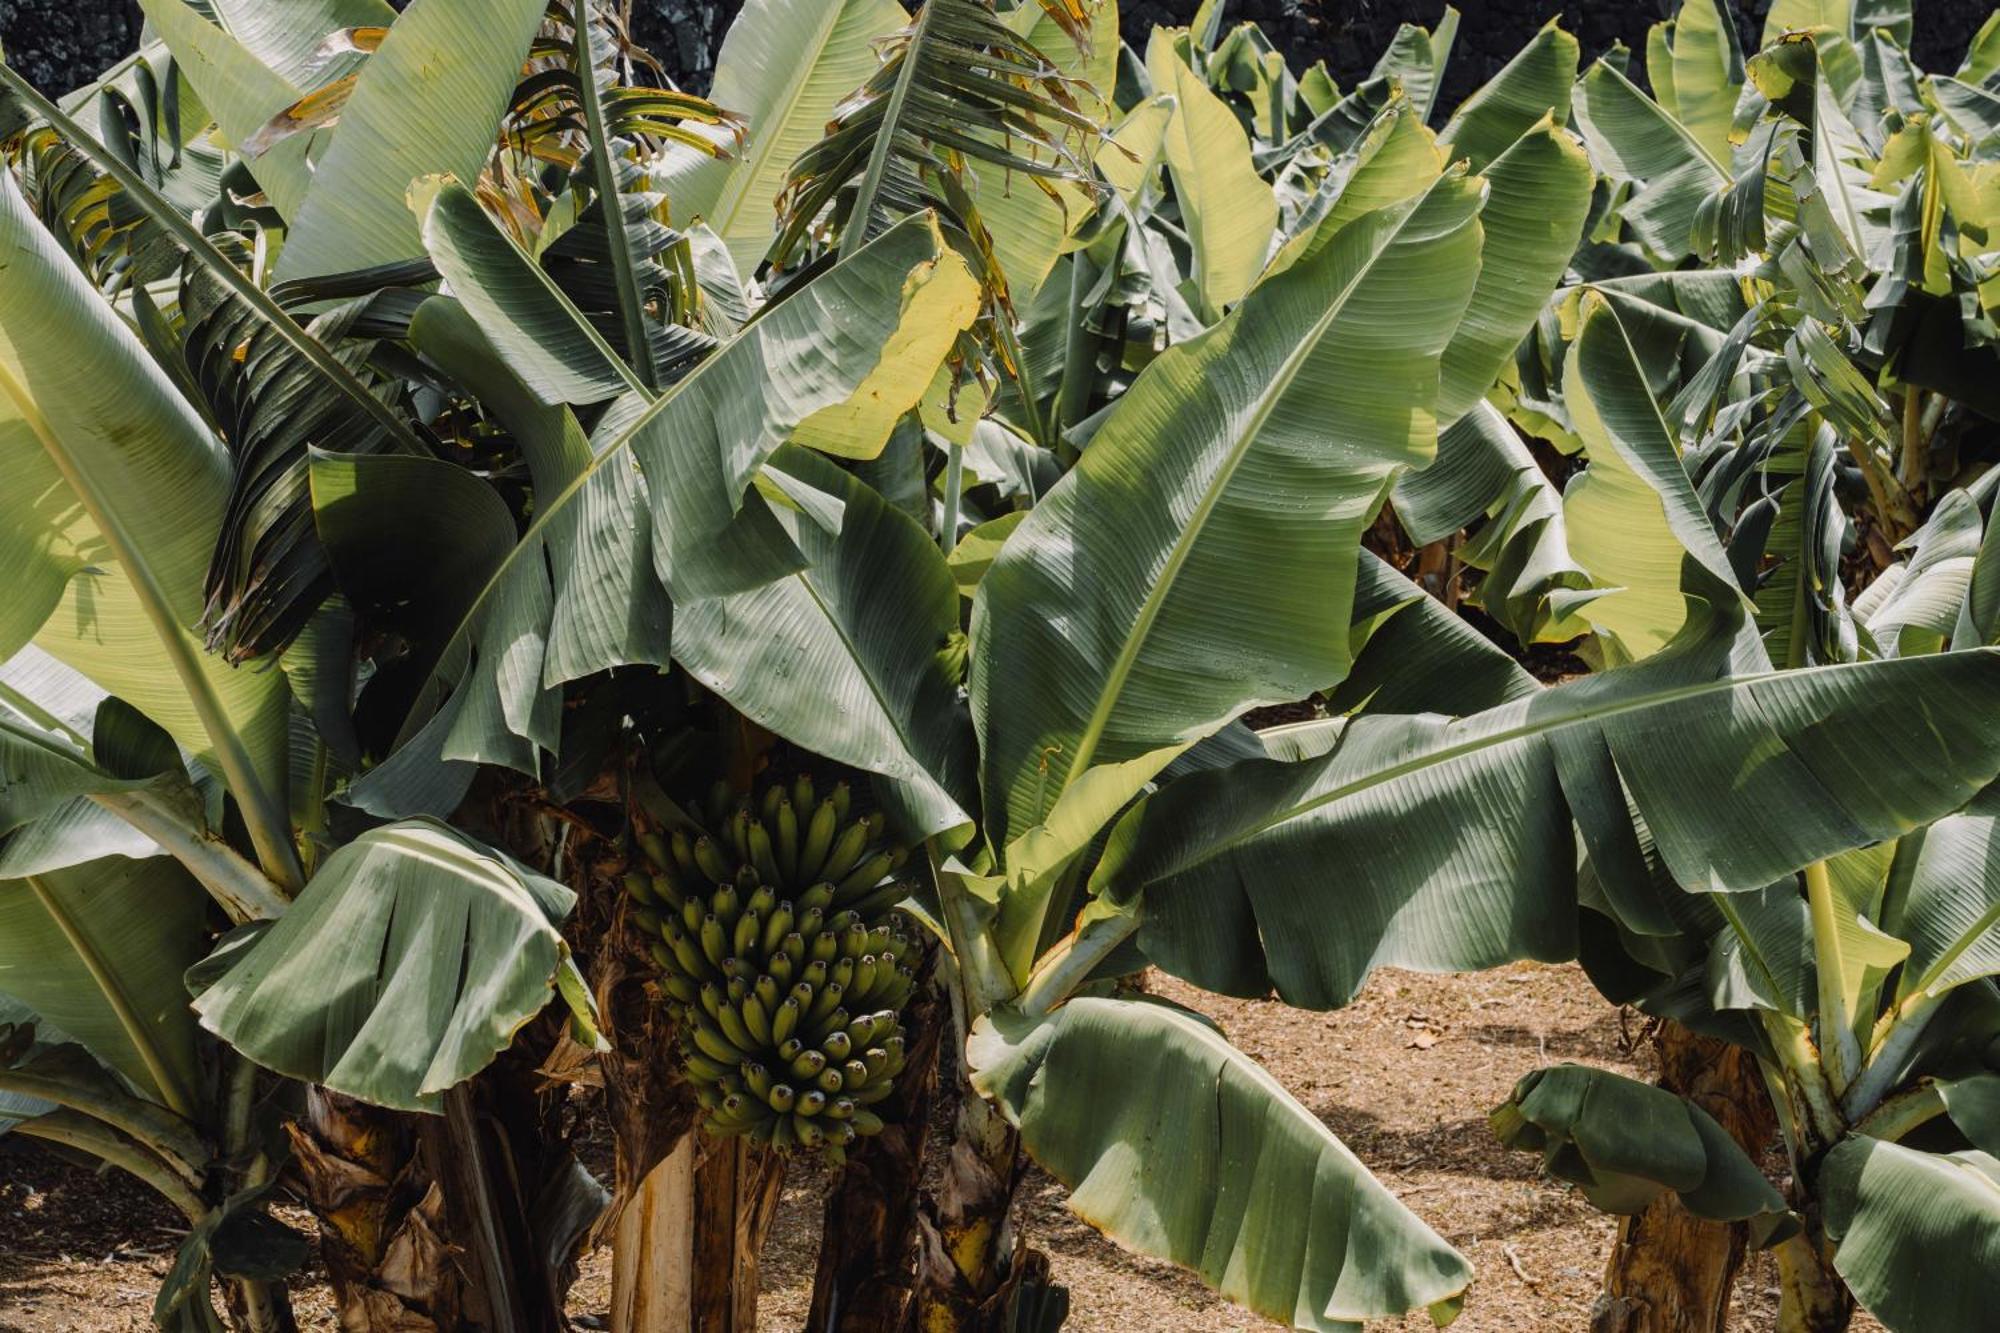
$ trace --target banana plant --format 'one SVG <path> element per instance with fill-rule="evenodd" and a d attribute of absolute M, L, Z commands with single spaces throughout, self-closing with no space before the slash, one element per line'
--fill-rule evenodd
<path fill-rule="evenodd" d="M 397 1122 L 354 1114 L 355 1098 L 442 1114 L 455 1205 L 484 1216 L 466 1245 L 480 1309 L 560 1301 L 559 1269 L 581 1231 L 495 1234 L 492 1175 L 503 1168 L 467 1114 L 467 1082 L 560 992 L 587 1048 L 591 1005 L 557 929 L 572 900 L 567 890 L 456 830 L 417 822 L 367 829 L 336 846 L 325 813 L 338 751 L 351 747 L 343 607 L 332 606 L 302 486 L 312 446 L 430 462 L 435 439 L 412 405 L 407 363 L 382 354 L 409 321 L 373 282 L 323 278 L 301 242 L 326 229 L 324 262 L 408 272 L 405 236 L 418 233 L 400 182 L 433 170 L 480 174 L 543 16 L 538 4 L 502 24 L 466 5 L 426 0 L 384 36 L 337 32 L 331 44 L 372 51 L 349 90 L 345 133 L 315 174 L 343 204 L 339 222 L 313 225 L 321 197 L 286 193 L 281 155 L 268 162 L 268 200 L 298 214 L 251 215 L 212 237 L 169 182 L 119 145 L 107 147 L 7 71 L 0 76 L 36 122 L 18 167 L 39 188 L 56 142 L 70 186 L 25 197 L 11 170 L 0 187 L 0 223 L 14 276 L 0 320 L 13 495 L 2 535 L 23 584 L 1 632 L 10 775 L 5 838 L 10 1041 L 6 1075 L 16 1129 L 96 1152 L 159 1188 L 189 1217 L 190 1235 L 155 1311 L 163 1327 L 219 1328 L 209 1284 L 224 1279 L 231 1317 L 252 1328 L 288 1324 L 281 1278 L 304 1247 L 261 1210 L 280 1173 L 320 1214 L 342 1301 L 363 1322 L 408 1307 L 451 1326 L 470 1300 L 453 1268 L 432 1265 L 391 1287 L 378 1276 L 385 1250 L 413 1237 L 454 1232 L 434 1202 L 387 1204 L 409 1162 L 362 1160 L 381 1197 L 323 1194 L 360 1155 L 397 1139 Z M 365 5 L 328 6 L 309 33 L 224 4 L 211 18 L 161 9 L 168 40 L 207 84 L 223 144 L 254 138 L 256 115 L 228 98 L 311 75 L 329 27 L 375 16 Z M 448 76 L 425 92 L 447 106 L 493 99 L 474 152 L 450 134 L 419 145 L 369 129 L 421 68 Z M 563 1151 L 522 1146 L 505 1169 L 529 1184 L 548 1171 L 544 1201 L 601 1199 Z M 291 1163 L 270 1111 L 296 1114 L 297 1086 L 260 1068 L 313 1083 Z M 511 967 L 509 983 L 432 964 L 455 947 Z M 266 230 L 282 224 L 293 285 L 273 292 Z M 250 671 L 203 651 L 226 641 L 239 656 L 290 643 L 281 660 Z M 156 98 L 139 124 L 166 139 L 187 128 Z M 529 1244 L 547 1263 L 507 1257 Z M 192 92 L 177 107 L 201 126 Z M 362 295 L 330 315 L 323 303 Z"/>

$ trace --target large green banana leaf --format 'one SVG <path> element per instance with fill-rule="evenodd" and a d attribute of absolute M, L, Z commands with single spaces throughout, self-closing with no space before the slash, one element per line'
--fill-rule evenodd
<path fill-rule="evenodd" d="M 1194 300 L 1204 320 L 1212 322 L 1245 294 L 1262 270 L 1278 218 L 1278 204 L 1269 186 L 1257 175 L 1247 136 L 1235 115 L 1177 53 L 1165 29 L 1156 29 L 1147 51 L 1147 67 L 1156 92 L 1172 95 L 1176 105 L 1164 137 L 1164 154 L 1192 253 Z"/>
<path fill-rule="evenodd" d="M 1263 284 L 1221 326 L 1160 356 L 1121 399 L 1079 463 L 1015 530 L 981 583 L 973 607 L 972 699 L 981 735 L 986 832 L 997 848 L 1040 821 L 1074 774 L 1195 739 L 1255 704 L 1297 699 L 1339 680 L 1350 660 L 1346 608 L 1352 597 L 1353 550 L 1398 468 L 1425 463 L 1435 450 L 1438 364 L 1474 286 L 1480 240 L 1477 184 L 1451 172 L 1419 194 L 1347 222 L 1317 251 Z"/>
<path fill-rule="evenodd" d="M 1936 996 L 1971 981 L 2000 974 L 2000 882 L 2000 818 L 1968 812 L 1937 821 L 1919 835 L 1914 862 L 1908 868 L 1908 879 L 1882 917 L 1881 927 L 1909 943 L 1909 959 L 1899 978 L 1896 995 L 1901 1003 Z"/>
<path fill-rule="evenodd" d="M 959 828 L 970 821 L 973 738 L 957 694 L 957 669 L 947 650 L 958 634 L 959 594 L 949 566 L 924 528 L 837 467 L 802 450 L 788 449 L 776 460 L 787 487 L 810 487 L 814 503 L 839 506 L 827 524 L 800 522 L 795 529 L 806 567 L 754 590 L 677 605 L 673 656 L 688 672 L 756 723 L 807 749 L 888 779 L 903 823 L 913 832 L 929 835 Z"/>
<path fill-rule="evenodd" d="M 450 686 L 442 711 L 415 715 L 404 739 L 415 766 L 443 758 L 505 763 L 534 772 L 537 750 L 554 751 L 562 681 L 636 660 L 664 665 L 668 588 L 694 603 L 745 594 L 808 569 L 822 522 L 839 528 L 838 506 L 803 508 L 774 481 L 757 481 L 763 464 L 808 415 L 844 402 L 866 383 L 907 408 L 923 391 L 962 320 L 938 319 L 931 289 L 940 288 L 969 319 L 976 286 L 928 218 L 915 216 L 775 305 L 652 403 L 633 393 L 613 404 L 593 449 L 567 411 L 536 402 L 485 348 L 464 312 L 444 303 L 423 312 L 412 331 L 420 346 L 470 380 L 524 443 L 536 484 L 536 516 L 523 540 L 493 567 L 450 628 L 424 707 L 434 709 Z M 867 752 L 821 751 L 870 769 L 886 763 L 876 745 L 897 734 L 877 709 L 866 719 L 828 720 L 866 731 Z M 878 364 L 906 323 L 922 323 L 921 340 L 881 377 Z M 733 702 L 769 683 L 720 669 L 710 685 Z M 914 780 L 924 764 L 906 753 L 892 762 L 893 776 Z"/>
<path fill-rule="evenodd" d="M 1363 716 L 1352 721 L 1331 754 L 1303 763 L 1252 762 L 1180 779 L 1138 804 L 1115 828 L 1092 885 L 1141 911 L 1140 945 L 1158 965 L 1214 991 L 1255 996 L 1274 987 L 1290 1003 L 1319 1008 L 1347 1003 L 1375 966 L 1467 971 L 1521 958 L 1559 959 L 1574 952 L 1577 827 L 1591 843 L 1630 842 L 1632 810 L 1643 819 L 1667 872 L 1690 891 L 1757 891 L 1817 860 L 1906 832 L 1960 808 L 2000 772 L 2000 735 L 1985 723 L 2000 707 L 2000 654 L 1968 653 L 1781 672 L 1745 671 L 1746 654 L 1717 626 L 1674 650 L 1466 718 Z M 1877 776 L 1889 765 L 1909 780 L 1883 785 Z"/>
<path fill-rule="evenodd" d="M 754 272 L 776 236 L 776 204 L 794 160 L 821 137 L 838 104 L 874 74 L 879 62 L 872 43 L 906 26 L 909 17 L 894 0 L 748 0 L 731 24 L 719 54 L 710 98 L 746 121 L 745 141 L 723 160 L 682 146 L 669 146 L 656 169 L 655 182 L 668 196 L 671 222 L 680 227 L 701 219 L 723 240 L 740 271 Z"/>
<path fill-rule="evenodd" d="M 439 1095 L 476 1074 L 560 991 L 582 1021 L 589 1016 L 588 994 L 557 928 L 575 902 L 570 890 L 435 820 L 411 820 L 370 830 L 332 853 L 290 910 L 249 944 L 233 943 L 230 964 L 193 1003 L 202 1024 L 251 1060 L 276 1071 L 376 1104 L 411 1111 L 437 1111 Z"/>
<path fill-rule="evenodd" d="M 978 1021 L 967 1048 L 973 1081 L 1020 1128 L 1023 1145 L 1045 1169 L 1072 1188 L 1069 1208 L 1129 1248 L 1191 1268 L 1224 1296 L 1295 1328 L 1332 1331 L 1426 1307 L 1442 1319 L 1453 1315 L 1472 1274 L 1468 1262 L 1384 1188 L 1321 1122 L 1203 1018 L 1148 999 L 1078 998 L 1037 1021 L 1001 1010 Z"/>
<path fill-rule="evenodd" d="M 1572 113 L 1600 173 L 1634 184 L 1634 193 L 1620 206 L 1620 217 L 1645 248 L 1666 261 L 1678 260 L 1694 250 L 1695 225 L 1702 204 L 1729 184 L 1728 157 L 1716 157 L 1696 134 L 1604 60 L 1599 60 L 1578 80 L 1573 93 Z"/>
<path fill-rule="evenodd" d="M 1569 550 L 1562 496 L 1518 434 L 1492 403 L 1482 402 L 1440 434 L 1437 460 L 1424 470 L 1405 474 L 1395 483 L 1394 512 L 1413 542 L 1421 544 L 1442 540 L 1485 517 L 1484 526 L 1456 552 L 1467 563 L 1486 572 L 1471 598 L 1524 643 L 1568 641 L 1589 630 L 1574 613 L 1601 593 Z"/>
<path fill-rule="evenodd" d="M 1439 134 L 1440 140 L 1450 145 L 1453 158 L 1465 157 L 1471 170 L 1478 172 L 1546 116 L 1559 126 L 1568 120 L 1572 85 L 1578 72 L 1579 46 L 1576 38 L 1562 29 L 1558 19 L 1552 19 L 1497 74 L 1465 99 Z"/>
<path fill-rule="evenodd" d="M 546 9 L 545 0 L 414 0 L 363 66 L 330 145 L 315 163 L 312 184 L 288 234 L 275 269 L 276 280 L 294 280 L 386 264 L 423 255 L 423 243 L 406 197 L 412 182 L 426 175 L 452 175 L 463 181 L 475 181 L 493 148 L 500 123 Z"/>
<path fill-rule="evenodd" d="M 1714 161 L 1727 165 L 1732 157 L 1731 126 L 1746 74 L 1732 16 L 1715 0 L 1683 0 L 1672 20 L 1653 26 L 1648 35 L 1646 58 L 1648 80 L 1662 109 L 1676 118 Z"/>
<path fill-rule="evenodd" d="M 311 87 L 316 75 L 322 75 L 328 64 L 323 48 L 330 36 L 343 30 L 369 26 L 389 26 L 397 15 L 387 0 L 288 0 L 276 5 L 267 0 L 208 0 L 207 7 L 221 26 L 253 56 L 276 73 L 302 87 Z"/>
<path fill-rule="evenodd" d="M 228 500 L 229 464 L 221 448 L 134 335 L 36 220 L 11 177 L 0 183 L 0 251 L 8 276 L 0 286 L 0 454 L 9 465 L 7 499 L 0 500 L 10 531 L 0 542 L 22 560 L 7 567 L 23 595 L 0 612 L 0 654 L 12 654 L 30 632 L 45 650 L 148 715 L 226 781 L 238 801 L 267 872 L 282 881 L 295 875 L 285 803 L 287 686 L 280 673 L 239 670 L 206 653 L 194 628 L 201 618 L 209 552 Z"/>
<path fill-rule="evenodd" d="M 200 97 L 227 144 L 243 146 L 272 118 L 301 99 L 305 90 L 266 65 L 225 28 L 207 19 L 182 0 L 140 0 L 148 22 L 172 50 L 176 67 Z M 312 178 L 308 160 L 309 136 L 298 135 L 273 145 L 267 152 L 245 159 L 251 172 L 281 216 L 290 219 L 298 213 Z"/>
<path fill-rule="evenodd" d="M 1637 1214 L 1669 1188 L 1694 1215 L 1724 1221 L 1751 1220 L 1760 1244 L 1768 1239 L 1786 1213 L 1784 1200 L 1737 1143 L 1706 1111 L 1670 1091 L 1587 1066 L 1564 1064 L 1533 1071 L 1519 1081 L 1507 1100 L 1489 1116 L 1496 1136 L 1508 1147 L 1541 1152 L 1545 1171 L 1578 1185 L 1595 1206 L 1614 1213 Z"/>
<path fill-rule="evenodd" d="M 186 1116 L 202 1101 L 195 1046 L 196 1030 L 181 975 L 200 957 L 206 942 L 207 895 L 174 860 L 156 856 L 134 860 L 115 855 L 0 881 L 0 992 L 19 1000 L 127 1078 L 147 1096 Z"/>
<path fill-rule="evenodd" d="M 456 181 L 432 179 L 414 188 L 411 202 L 421 219 L 424 245 L 445 281 L 522 383 L 542 404 L 591 404 L 646 387 L 534 259 L 494 223 L 468 188 Z"/>
<path fill-rule="evenodd" d="M 2000 1292 L 2000 1162 L 1983 1152 L 1934 1153 L 1855 1134 L 1835 1145 L 1820 1168 L 1817 1183 L 1828 1237 L 1834 1244 L 1833 1265 L 1861 1305 L 1894 1333 L 1928 1333 L 1932 1330 L 1983 1328 L 1989 1324 Z"/>
<path fill-rule="evenodd" d="M 1570 481 L 1562 501 L 1571 554 L 1599 586 L 1615 590 L 1580 607 L 1579 614 L 1606 635 L 1625 658 L 1639 659 L 1659 650 L 1681 629 L 1686 604 L 1680 592 L 1683 559 L 1692 558 L 1725 586 L 1736 580 L 1712 523 L 1681 461 L 1677 443 L 1648 387 L 1644 365 L 1611 302 L 1587 292 L 1564 373 L 1564 397 L 1574 430 L 1584 445 L 1591 467 Z"/>
<path fill-rule="evenodd" d="M 1456 421 L 1485 396 L 1561 280 L 1581 235 L 1594 179 L 1588 159 L 1573 137 L 1546 121 L 1536 124 L 1482 169 L 1488 192 L 1479 216 L 1483 235 L 1478 279 L 1463 319 L 1444 353 L 1437 413 L 1442 425 Z"/>

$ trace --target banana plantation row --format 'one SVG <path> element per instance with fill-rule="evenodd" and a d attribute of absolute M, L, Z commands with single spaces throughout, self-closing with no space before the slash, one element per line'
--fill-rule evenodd
<path fill-rule="evenodd" d="M 753 1328 L 756 1254 L 789 1160 L 834 1162 L 812 1329 L 1053 1330 L 1069 1306 L 1012 1203 L 1030 1157 L 1093 1226 L 1282 1324 L 1321 1331 L 1479 1302 L 1471 1265 L 1206 1017 L 1144 993 L 1149 966 L 1211 992 L 1336 1009 L 1383 966 L 1451 972 L 1575 958 L 1601 993 L 1723 1053 L 1780 1145 L 1738 1140 L 1678 1092 L 1577 1065 L 1527 1068 L 1491 1127 L 1611 1214 L 1724 1221 L 1720 1263 L 1670 1254 L 1639 1301 L 1722 1315 L 1743 1241 L 1776 1251 L 1786 1329 L 1974 1329 L 2000 1296 L 2000 471 L 2000 17 L 1954 73 L 1913 67 L 1908 4 L 1777 0 L 1755 54 L 1708 0 L 1590 64 L 1554 24 L 1459 107 L 1433 105 L 1457 19 L 1402 31 L 1359 85 L 1297 69 L 1218 1 L 1132 50 L 1108 0 L 750 0 L 729 32 L 708 98 L 676 90 L 593 0 L 145 0 L 145 48 L 57 105 L 8 69 L 0 266 L 0 1124 L 142 1178 L 187 1218 L 153 1317 L 163 1330 L 295 1328 L 286 1286 L 309 1247 L 270 1205 L 308 1209 L 344 1330 L 557 1329 L 581 1249 L 612 1244 L 619 1330 Z M 582 1114 L 610 1126 L 614 1178 L 596 1180 L 572 1151 Z M 1558 643 L 1591 669 L 1550 687 L 1519 662 Z M 1253 731 L 1245 714 L 1303 700 L 1308 719 Z"/>

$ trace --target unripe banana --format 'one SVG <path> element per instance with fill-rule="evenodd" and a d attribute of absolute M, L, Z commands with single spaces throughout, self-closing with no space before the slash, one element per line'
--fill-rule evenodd
<path fill-rule="evenodd" d="M 764 1065 L 753 1061 L 745 1061 L 740 1070 L 746 1088 L 758 1097 L 768 1101 L 774 1086 L 768 1071 Z"/>
<path fill-rule="evenodd" d="M 868 1082 L 868 1072 L 863 1061 L 849 1059 L 841 1065 L 846 1086 L 853 1089 L 859 1089 Z"/>
<path fill-rule="evenodd" d="M 797 899 L 797 910 L 802 914 L 808 911 L 823 911 L 832 903 L 834 895 L 834 886 L 823 881 L 812 886 L 799 895 Z"/>
<path fill-rule="evenodd" d="M 701 1011 L 705 1013 L 712 1019 L 720 1010 L 723 998 L 721 988 L 714 982 L 703 983 L 698 992 L 698 1001 Z"/>
<path fill-rule="evenodd" d="M 715 914 L 709 913 L 702 919 L 699 936 L 701 951 L 715 969 L 721 971 L 726 952 L 726 943 L 722 923 Z"/>
<path fill-rule="evenodd" d="M 662 986 L 671 997 L 682 1004 L 691 1005 L 698 1001 L 698 988 L 693 981 L 673 967 L 670 961 L 660 963 L 663 969 Z M 653 947 L 657 950 L 665 950 L 657 941 Z M 666 956 L 671 960 L 671 953 Z"/>
<path fill-rule="evenodd" d="M 751 1056 L 751 1052 L 738 1050 L 725 1039 L 722 1033 L 698 1016 L 689 1027 L 691 1038 L 699 1052 L 732 1069 Z"/>
<path fill-rule="evenodd" d="M 865 917 L 874 918 L 897 907 L 909 896 L 909 889 L 904 883 L 892 881 L 887 884 L 853 901 L 853 908 Z"/>
<path fill-rule="evenodd" d="M 711 896 L 709 905 L 712 912 L 726 928 L 733 927 L 741 910 L 741 896 L 733 884 L 724 884 L 719 886 Z"/>
<path fill-rule="evenodd" d="M 658 935 L 662 933 L 662 919 L 659 913 L 647 907 L 634 907 L 630 913 L 630 917 L 641 930 L 650 935 Z"/>
<path fill-rule="evenodd" d="M 736 1006 L 726 1005 L 720 1007 L 715 1016 L 716 1022 L 729 1042 L 745 1053 L 746 1058 L 755 1053 L 764 1044 L 752 1034 Z"/>
<path fill-rule="evenodd" d="M 771 910 L 764 927 L 761 943 L 762 951 L 767 955 L 776 951 L 781 941 L 792 931 L 795 917 L 792 905 L 789 901 L 780 901 Z"/>
<path fill-rule="evenodd" d="M 731 1074 L 730 1067 L 697 1051 L 685 1052 L 683 1057 L 685 1069 L 697 1079 L 709 1083 L 719 1084 Z"/>
<path fill-rule="evenodd" d="M 852 1049 L 851 1039 L 846 1031 L 835 1031 L 830 1033 L 822 1040 L 821 1047 L 830 1060 L 838 1062 L 845 1061 Z"/>
<path fill-rule="evenodd" d="M 748 831 L 751 820 L 750 810 L 746 807 L 739 807 L 731 815 L 725 827 L 728 840 L 740 863 L 746 863 L 750 860 L 748 848 Z"/>
<path fill-rule="evenodd" d="M 817 908 L 807 908 L 802 910 L 795 925 L 796 932 L 809 942 L 814 940 L 821 934 L 824 923 L 824 914 Z"/>
<path fill-rule="evenodd" d="M 821 1145 L 825 1136 L 816 1121 L 795 1114 L 791 1119 L 792 1126 L 802 1147 L 813 1148 Z"/>
<path fill-rule="evenodd" d="M 825 1117 L 836 1120 L 849 1120 L 853 1115 L 857 1108 L 853 1100 L 845 1097 L 830 1098 L 824 1109 Z"/>
<path fill-rule="evenodd" d="M 681 923 L 691 935 L 698 934 L 702 917 L 707 914 L 707 903 L 696 896 L 690 896 L 684 901 L 681 911 Z"/>
<path fill-rule="evenodd" d="M 893 1093 L 895 1086 L 891 1078 L 884 1078 L 879 1081 L 874 1081 L 847 1095 L 859 1106 L 874 1105 Z"/>
<path fill-rule="evenodd" d="M 851 790 L 846 780 L 838 780 L 835 785 L 831 798 L 835 803 L 837 819 L 846 820 L 851 803 Z"/>
<path fill-rule="evenodd" d="M 626 892 L 638 903 L 644 906 L 653 906 L 658 904 L 651 886 L 651 876 L 634 870 L 623 876 L 622 882 Z"/>
<path fill-rule="evenodd" d="M 780 1042 L 778 1046 L 778 1059 L 787 1066 L 804 1050 L 803 1041 L 797 1038 L 791 1038 Z"/>
<path fill-rule="evenodd" d="M 795 997 L 787 997 L 773 1010 L 771 1022 L 772 1041 L 781 1044 L 791 1038 L 803 1016 L 804 1008 Z"/>
<path fill-rule="evenodd" d="M 735 956 L 746 959 L 761 939 L 761 923 L 758 912 L 746 909 L 737 919 L 733 932 L 732 951 Z"/>
<path fill-rule="evenodd" d="M 821 802 L 816 806 L 799 806 L 812 812 L 800 850 L 795 873 L 797 881 L 815 880 L 822 877 L 821 871 L 826 862 L 838 829 L 838 820 L 831 800 Z"/>
<path fill-rule="evenodd" d="M 793 882 L 798 871 L 800 831 L 797 814 L 789 799 L 781 799 L 776 810 L 775 832 L 776 863 L 785 883 Z"/>
<path fill-rule="evenodd" d="M 773 1110 L 782 1113 L 790 1112 L 795 1103 L 797 1094 L 794 1088 L 787 1084 L 780 1083 L 772 1086 L 767 1098 L 769 1104 Z"/>
<path fill-rule="evenodd" d="M 750 863 L 766 883 L 780 884 L 785 882 L 779 871 L 775 851 L 770 834 L 762 820 L 751 822 L 749 827 L 748 842 Z"/>
<path fill-rule="evenodd" d="M 655 939 L 647 942 L 648 951 L 657 965 L 665 972 L 671 972 L 676 962 L 673 952 L 663 940 Z"/>
<path fill-rule="evenodd" d="M 760 813 L 763 820 L 768 823 L 774 818 L 778 803 L 784 799 L 785 793 L 782 786 L 774 783 L 765 789 L 761 803 Z"/>
<path fill-rule="evenodd" d="M 801 812 L 813 810 L 815 803 L 814 783 L 810 774 L 801 772 L 796 778 L 790 791 L 790 795 L 794 805 Z"/>
<path fill-rule="evenodd" d="M 750 984 L 748 979 L 732 974 L 724 984 L 724 992 L 730 1004 L 739 1004 L 749 992 Z"/>
<path fill-rule="evenodd" d="M 800 1095 L 795 1105 L 795 1114 L 809 1118 L 818 1116 L 828 1103 L 824 1093 L 815 1088 L 806 1091 Z"/>
<path fill-rule="evenodd" d="M 694 941 L 685 936 L 673 937 L 669 936 L 668 944 L 682 970 L 691 977 L 700 977 L 712 975 L 714 971 L 707 963 Z"/>
<path fill-rule="evenodd" d="M 816 960 L 807 966 L 803 974 L 802 983 L 816 992 L 823 988 L 831 978 L 827 963 Z"/>
<path fill-rule="evenodd" d="M 651 831 L 645 831 L 636 833 L 636 840 L 647 859 L 655 866 L 663 867 L 671 863 L 670 851 L 666 842 L 659 834 Z"/>
<path fill-rule="evenodd" d="M 839 1006 L 844 989 L 832 983 L 818 991 L 813 1005 L 804 1017 L 805 1023 L 809 1028 L 824 1023 Z"/>
<path fill-rule="evenodd" d="M 873 994 L 878 980 L 878 957 L 871 953 L 865 953 L 860 958 L 854 970 L 853 993 L 857 999 L 865 998 Z"/>
<path fill-rule="evenodd" d="M 857 960 L 852 957 L 842 957 L 835 962 L 830 973 L 830 980 L 852 991 L 856 970 Z"/>
<path fill-rule="evenodd" d="M 797 1144 L 798 1140 L 794 1127 L 797 1119 L 794 1115 L 779 1116 L 774 1120 L 771 1142 L 774 1149 L 783 1151 Z"/>
<path fill-rule="evenodd" d="M 702 875 L 707 879 L 718 883 L 730 879 L 733 871 L 712 839 L 705 835 L 695 841 L 693 848 L 694 859 Z"/>
<path fill-rule="evenodd" d="M 780 951 L 771 954 L 766 961 L 766 966 L 770 974 L 781 987 L 789 985 L 795 973 L 795 965 L 787 953 Z"/>
<path fill-rule="evenodd" d="M 651 876 L 650 888 L 662 909 L 677 911 L 685 899 L 677 881 L 666 873 L 662 872 Z"/>
<path fill-rule="evenodd" d="M 758 977 L 753 985 L 753 992 L 765 1010 L 767 1014 L 774 1014 L 783 997 L 783 993 L 770 975 L 763 975 Z"/>
<path fill-rule="evenodd" d="M 745 911 L 754 911 L 762 918 L 768 918 L 779 902 L 776 890 L 769 885 L 757 884 L 753 889 L 745 904 Z"/>
<path fill-rule="evenodd" d="M 860 861 L 868 842 L 867 827 L 863 822 L 857 821 L 839 831 L 821 865 L 816 872 L 822 879 L 836 883 Z"/>
<path fill-rule="evenodd" d="M 854 1110 L 851 1120 L 852 1126 L 859 1135 L 870 1136 L 880 1133 L 884 1127 L 884 1123 L 880 1116 L 864 1107 L 858 1107 Z"/>
<path fill-rule="evenodd" d="M 790 1063 L 790 1071 L 793 1076 L 802 1080 L 813 1080 L 827 1065 L 825 1054 L 815 1049 L 805 1049 Z"/>
<path fill-rule="evenodd" d="M 744 996 L 738 1005 L 738 1011 L 743 1025 L 759 1045 L 767 1045 L 771 1039 L 771 1028 L 769 1015 L 753 991 Z"/>
<path fill-rule="evenodd" d="M 888 874 L 891 867 L 891 855 L 884 851 L 870 857 L 836 883 L 837 895 L 857 894 L 874 887 Z"/>
<path fill-rule="evenodd" d="M 683 882 L 694 882 L 704 877 L 694 856 L 692 842 L 684 831 L 677 829 L 670 834 L 669 843 L 672 866 Z"/>
<path fill-rule="evenodd" d="M 831 1095 L 841 1092 L 844 1082 L 844 1075 L 840 1068 L 829 1064 L 819 1072 L 815 1080 L 815 1085 L 821 1090 Z"/>

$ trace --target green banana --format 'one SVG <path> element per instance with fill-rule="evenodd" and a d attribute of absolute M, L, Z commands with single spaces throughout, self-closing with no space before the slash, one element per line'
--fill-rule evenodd
<path fill-rule="evenodd" d="M 785 883 L 793 882 L 798 872 L 800 832 L 796 811 L 789 800 L 781 798 L 777 808 L 775 820 L 776 863 Z"/>
<path fill-rule="evenodd" d="M 800 806 L 801 810 L 810 808 L 812 812 L 799 852 L 795 875 L 797 880 L 811 880 L 820 877 L 821 868 L 825 865 L 839 825 L 832 800 L 825 800 L 814 806 Z"/>

